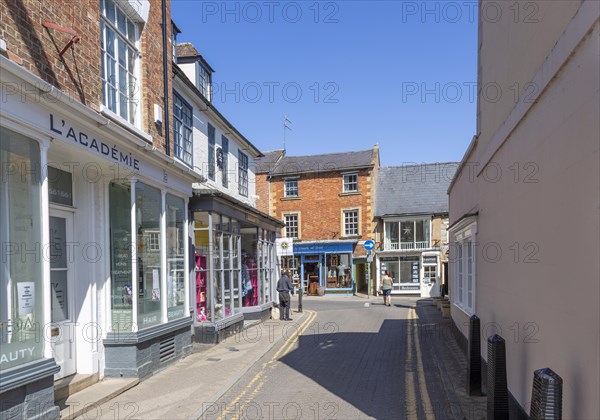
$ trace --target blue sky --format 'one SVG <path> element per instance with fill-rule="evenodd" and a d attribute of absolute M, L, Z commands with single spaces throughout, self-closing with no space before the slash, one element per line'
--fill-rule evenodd
<path fill-rule="evenodd" d="M 400 165 L 408 163 L 459 161 L 475 131 L 476 99 L 475 95 L 477 31 L 476 2 L 355 1 L 330 2 L 300 1 L 273 1 L 239 2 L 172 0 L 172 17 L 182 31 L 177 42 L 192 42 L 215 70 L 213 103 L 251 142 L 264 151 L 283 148 L 283 115 L 293 121 L 286 135 L 287 155 L 303 155 L 368 149 L 378 142 L 382 165 Z"/>

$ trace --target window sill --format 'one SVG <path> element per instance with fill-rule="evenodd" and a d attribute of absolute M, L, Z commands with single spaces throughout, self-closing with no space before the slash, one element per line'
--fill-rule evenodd
<path fill-rule="evenodd" d="M 353 239 L 360 240 L 362 237 L 362 235 L 350 235 L 348 236 L 341 236 L 340 239 Z"/>
<path fill-rule="evenodd" d="M 357 191 L 353 191 L 351 192 L 342 192 L 338 194 L 341 197 L 347 196 L 351 196 L 362 195 L 361 192 Z"/>
<path fill-rule="evenodd" d="M 462 312 L 469 317 L 475 314 L 474 311 L 471 310 L 463 306 L 456 302 L 455 303 L 454 301 L 453 306 L 457 308 Z"/>
<path fill-rule="evenodd" d="M 150 144 L 152 144 L 153 140 L 152 136 L 146 133 L 120 116 L 116 114 L 112 111 L 103 105 L 101 105 L 101 114 L 117 124 L 123 128 L 138 136 Z"/>
<path fill-rule="evenodd" d="M 284 201 L 289 201 L 300 200 L 302 199 L 301 196 L 290 196 L 286 197 L 283 197 L 279 200 Z"/>

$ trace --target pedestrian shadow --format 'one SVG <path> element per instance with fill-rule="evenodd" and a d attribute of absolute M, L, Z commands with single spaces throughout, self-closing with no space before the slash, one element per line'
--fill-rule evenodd
<path fill-rule="evenodd" d="M 314 323 L 305 330 L 314 332 L 300 336 L 297 348 L 280 359 L 280 361 L 313 381 L 354 407 L 368 417 L 390 419 L 425 418 L 426 412 L 440 419 L 461 418 L 459 405 L 448 400 L 443 378 L 440 377 L 440 367 L 436 361 L 437 353 L 431 337 L 426 337 L 415 325 L 416 321 L 400 319 L 384 320 L 378 333 L 357 333 L 339 332 L 335 323 L 331 322 L 320 325 Z M 317 404 L 328 406 L 327 418 L 338 418 L 331 408 L 338 408 L 335 401 L 322 401 Z"/>

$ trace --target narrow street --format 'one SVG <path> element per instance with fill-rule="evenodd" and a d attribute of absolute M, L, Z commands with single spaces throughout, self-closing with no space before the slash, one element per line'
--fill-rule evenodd
<path fill-rule="evenodd" d="M 204 412 L 202 418 L 211 419 L 348 419 L 370 418 L 391 419 L 439 419 L 460 417 L 460 406 L 448 398 L 444 385 L 444 372 L 437 363 L 431 338 L 442 339 L 439 334 L 427 336 L 425 323 L 417 319 L 416 298 L 394 298 L 391 307 L 383 306 L 381 300 L 341 297 L 311 298 L 304 298 L 305 315 L 300 323 L 290 322 L 282 340 L 245 374 L 223 397 Z M 297 302 L 294 298 L 294 312 L 297 308 Z"/>

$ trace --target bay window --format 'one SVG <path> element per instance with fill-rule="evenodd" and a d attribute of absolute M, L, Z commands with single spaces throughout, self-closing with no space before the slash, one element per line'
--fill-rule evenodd
<path fill-rule="evenodd" d="M 410 219 L 409 220 L 393 221 L 386 221 L 384 224 L 384 250 L 410 250 L 427 249 L 431 247 L 430 234 L 431 219 Z"/>
<path fill-rule="evenodd" d="M 42 243 L 41 212 L 40 148 L 37 142 L 5 128 L 0 128 L 0 161 L 3 169 L 0 175 L 0 240 L 3 246 L 3 254 L 0 261 L 0 364 L 2 371 L 43 357 L 45 340 L 40 336 L 40 328 L 45 326 L 44 314 L 43 271 L 43 260 L 40 256 L 39 244 Z"/>
<path fill-rule="evenodd" d="M 169 321 L 185 317 L 186 288 L 185 273 L 187 265 L 185 253 L 185 242 L 186 206 L 184 200 L 141 182 L 133 180 L 124 182 L 113 181 L 109 186 L 111 279 L 111 303 L 112 331 L 135 331 L 163 323 L 165 319 Z M 162 303 L 166 299 L 165 314 Z"/>

